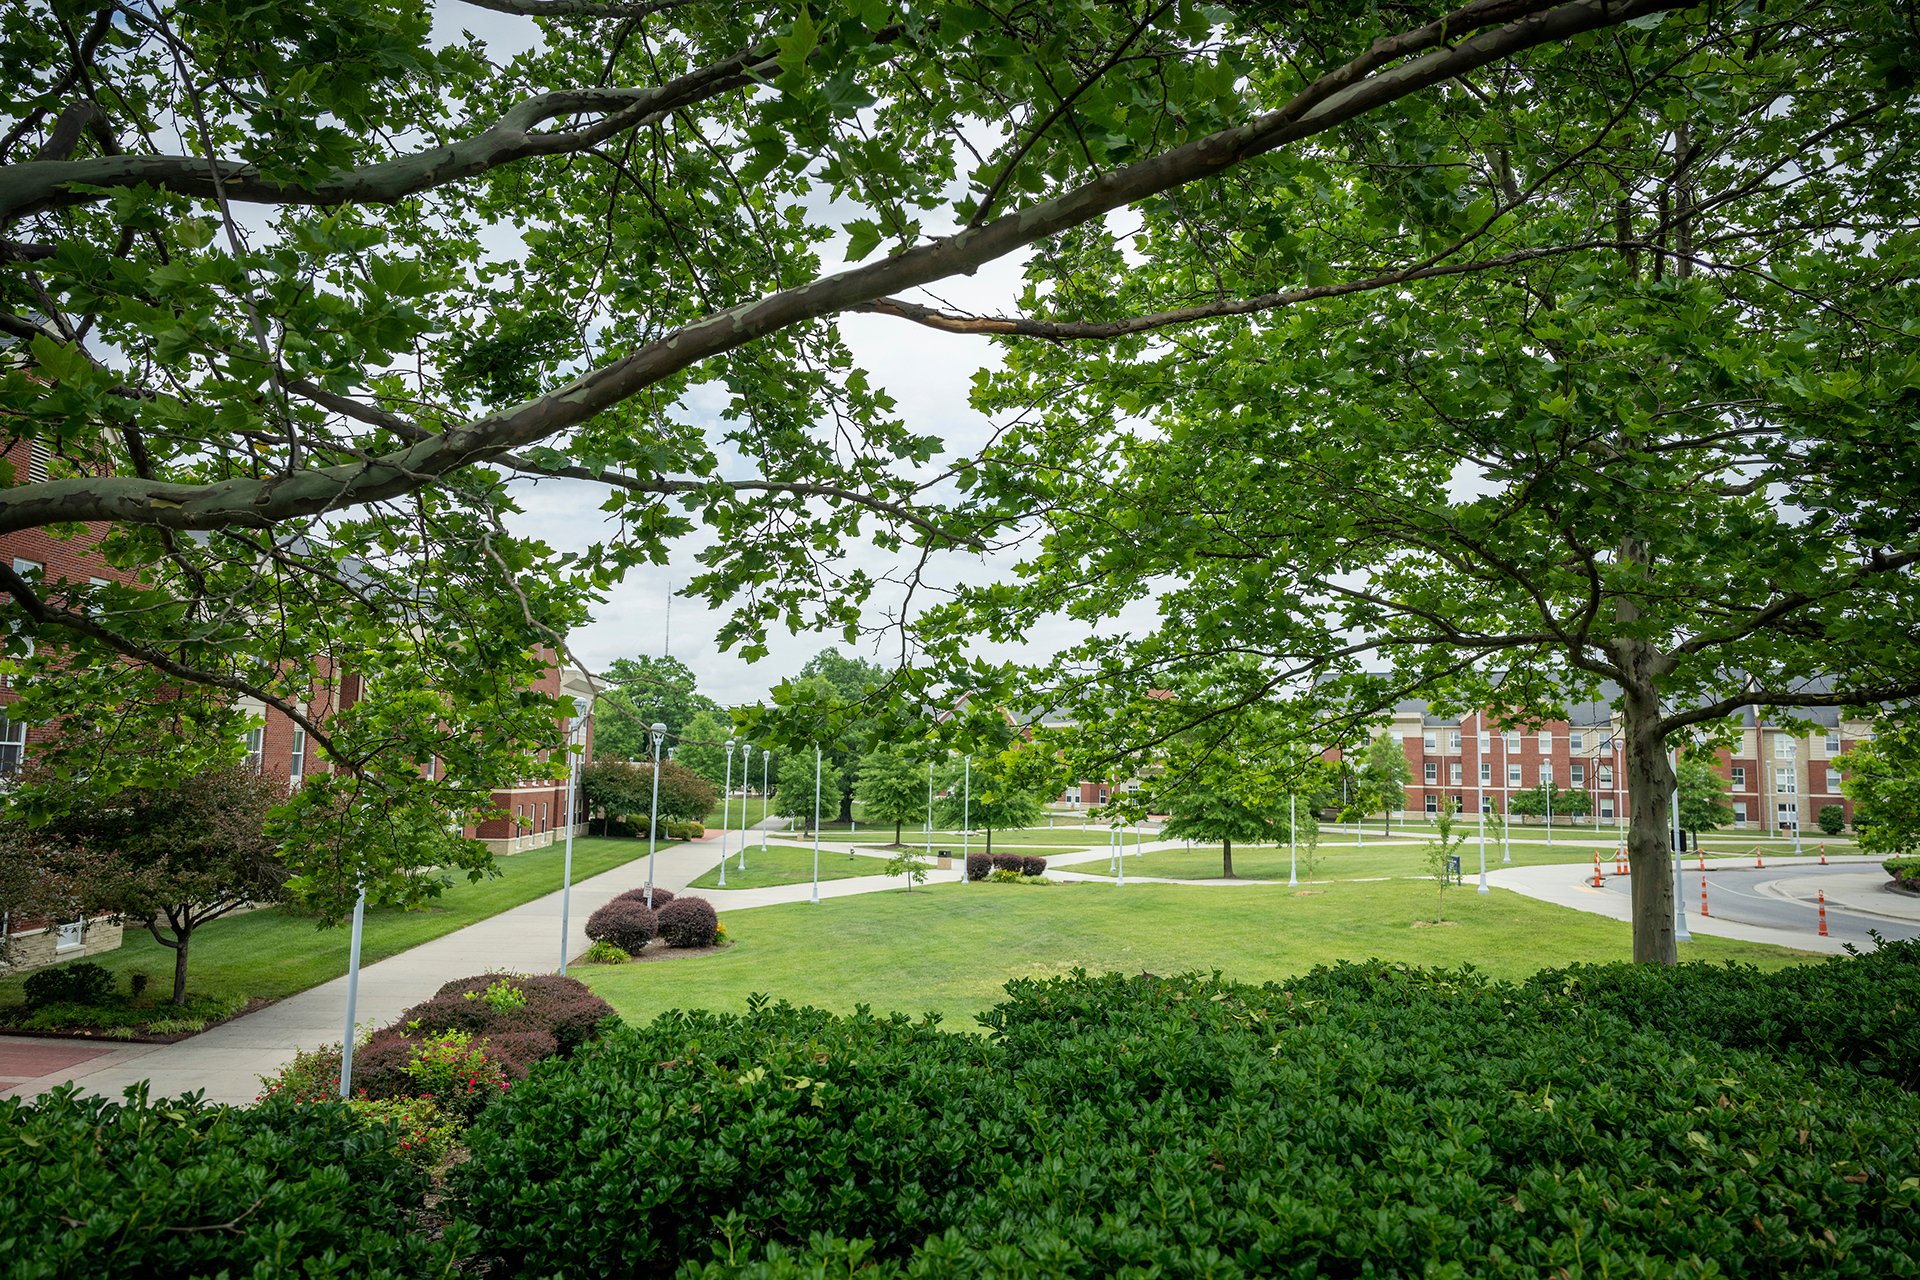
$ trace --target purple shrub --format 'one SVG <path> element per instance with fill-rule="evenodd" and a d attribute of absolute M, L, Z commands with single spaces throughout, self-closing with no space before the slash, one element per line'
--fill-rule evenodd
<path fill-rule="evenodd" d="M 495 1061 L 504 1069 L 511 1080 L 523 1080 L 534 1063 L 558 1055 L 558 1043 L 554 1036 L 544 1031 L 498 1032 L 480 1041 L 480 1046 L 489 1058 Z"/>
<path fill-rule="evenodd" d="M 670 891 L 655 887 L 652 891 L 652 909 L 657 910 L 666 904 L 675 900 L 675 895 Z M 645 887 L 624 892 L 613 901 L 634 901 L 646 906 L 648 897 L 648 891 Z"/>
<path fill-rule="evenodd" d="M 654 936 L 657 930 L 656 912 L 647 909 L 643 902 L 622 897 L 613 900 L 590 914 L 585 933 L 590 940 L 607 942 L 631 954 L 638 954 Z"/>
<path fill-rule="evenodd" d="M 716 911 L 706 900 L 695 897 L 679 898 L 658 911 L 659 936 L 671 948 L 700 948 L 714 945 L 718 924 Z"/>
<path fill-rule="evenodd" d="M 417 1021 L 420 1031 L 461 1030 L 480 1036 L 534 1032 L 548 1034 L 556 1041 L 559 1053 L 568 1057 L 579 1044 L 596 1037 L 599 1024 L 613 1014 L 613 1009 L 576 979 L 551 975 L 524 977 L 496 974 L 485 974 L 445 984 L 434 998 L 403 1013 L 394 1031 L 398 1032 Z M 488 988 L 504 978 L 527 996 L 524 1006 L 497 1010 L 483 997 Z"/>
<path fill-rule="evenodd" d="M 1034 856 L 1026 856 L 1021 859 L 1021 868 L 1022 874 L 1030 876 L 1044 876 L 1047 868 L 1046 858 Z"/>
<path fill-rule="evenodd" d="M 969 854 L 966 859 L 966 868 L 967 878 L 972 881 L 983 881 L 987 879 L 993 869 L 992 860 L 983 854 Z"/>
<path fill-rule="evenodd" d="M 1023 873 L 1025 859 L 1023 855 L 1015 854 L 994 854 L 992 858 L 992 869 L 997 870 L 1004 870 L 1019 874 Z"/>

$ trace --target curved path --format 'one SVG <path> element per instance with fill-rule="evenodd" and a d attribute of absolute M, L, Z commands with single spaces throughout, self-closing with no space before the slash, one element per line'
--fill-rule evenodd
<path fill-rule="evenodd" d="M 161 1097 L 201 1089 L 212 1102 L 245 1103 L 255 1100 L 259 1075 L 273 1073 L 300 1049 L 338 1042 L 343 1032 L 347 980 L 342 976 L 175 1045 L 114 1045 L 83 1041 L 0 1037 L 0 1096 L 32 1097 L 66 1081 L 110 1097 L 143 1080 Z M 1867 858 L 1837 859 L 1825 870 L 1803 857 L 1749 876 L 1745 860 L 1709 859 L 1711 920 L 1688 913 L 1694 931 L 1836 953 L 1845 941 L 1865 942 L 1870 926 L 1888 937 L 1920 937 L 1920 899 L 1868 893 Z M 485 971 L 553 972 L 559 956 L 561 895 L 558 891 L 362 969 L 356 1013 L 361 1024 L 384 1025 L 449 981 Z M 1490 870 L 1489 884 L 1573 908 L 1627 919 L 1626 883 L 1610 876 L 1601 890 L 1583 883 L 1579 863 Z M 566 955 L 573 958 L 586 949 L 585 921 L 596 907 L 646 882 L 648 861 L 644 856 L 572 887 Z M 656 883 L 676 892 L 715 865 L 719 836 L 658 850 Z M 719 911 L 810 900 L 816 886 L 804 883 L 745 890 L 701 890 Z M 873 874 L 819 883 L 820 898 L 846 897 L 898 887 L 899 877 Z M 1063 878 L 1112 880 L 1067 869 L 1109 860 L 1111 851 L 1102 847 L 1047 856 Z M 1226 887 L 1276 883 L 1256 880 L 1181 880 L 1127 875 L 1128 882 Z M 820 853 L 884 859 L 888 854 L 823 838 Z M 1819 890 L 1827 892 L 1830 938 L 1815 937 L 1816 910 L 1806 905 Z M 1184 842 L 1148 840 L 1147 852 L 1182 847 Z M 958 865 L 930 876 L 935 881 L 961 878 Z M 811 842 L 782 839 L 786 847 L 812 848 Z"/>

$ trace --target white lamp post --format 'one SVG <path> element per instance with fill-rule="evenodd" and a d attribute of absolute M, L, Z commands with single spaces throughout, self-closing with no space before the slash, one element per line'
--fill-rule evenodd
<path fill-rule="evenodd" d="M 1685 901 L 1682 883 L 1682 864 L 1680 814 L 1680 799 L 1678 781 L 1678 753 L 1676 749 L 1670 751 L 1670 761 L 1675 781 L 1671 803 L 1673 827 L 1674 882 L 1676 917 L 1675 941 L 1691 941 L 1691 936 L 1686 922 Z"/>
<path fill-rule="evenodd" d="M 726 782 L 723 791 L 723 808 L 722 855 L 720 861 L 718 886 L 722 888 L 726 887 L 726 873 L 727 843 L 730 833 L 731 772 L 735 742 L 732 738 L 726 742 L 727 760 Z M 743 794 L 743 824 L 745 809 L 745 798 Z"/>
<path fill-rule="evenodd" d="M 658 785 L 662 748 L 667 731 L 665 724 L 657 722 L 650 726 L 650 735 L 653 752 L 652 798 L 649 827 L 649 862 L 646 901 L 648 909 L 652 910 L 658 816 Z"/>
<path fill-rule="evenodd" d="M 562 915 L 560 929 L 560 961 L 558 970 L 559 976 L 565 976 L 566 972 L 570 916 L 571 859 L 574 838 L 576 791 L 579 758 L 571 749 L 581 738 L 581 726 L 585 716 L 585 705 L 577 698 L 573 703 L 575 713 L 569 734 L 569 762 L 566 819 L 567 823 L 563 869 Z"/>
<path fill-rule="evenodd" d="M 930 865 L 932 860 L 931 845 L 931 837 L 933 817 L 933 774 L 934 766 L 930 756 L 928 767 L 927 812 L 925 835 L 925 856 Z"/>
<path fill-rule="evenodd" d="M 744 870 L 744 854 L 748 833 L 747 810 L 747 793 L 750 788 L 749 777 L 750 759 L 752 748 L 750 743 L 742 743 L 742 841 L 739 854 L 740 868 Z M 763 796 L 763 822 L 765 805 Z"/>
<path fill-rule="evenodd" d="M 766 816 L 766 811 L 770 797 L 770 766 L 771 748 L 763 748 L 763 820 L 761 824 L 762 834 L 762 853 L 765 854 L 767 847 L 767 836 L 768 826 Z M 744 870 L 744 844 L 740 858 L 739 870 Z"/>
<path fill-rule="evenodd" d="M 816 745 L 816 783 L 813 813 L 814 858 L 813 863 L 813 884 L 810 902 L 817 905 L 819 901 L 819 862 L 821 771 L 821 748 Z"/>
<path fill-rule="evenodd" d="M 1289 808 L 1290 830 L 1289 836 L 1290 850 L 1290 872 L 1289 887 L 1297 887 L 1297 798 L 1290 792 L 1289 797 Z"/>
<path fill-rule="evenodd" d="M 355 1046 L 355 1020 L 365 901 L 365 894 L 363 886 L 356 900 L 352 921 L 347 996 L 341 1066 L 339 1078 L 339 1093 L 343 1100 L 350 1096 L 353 1057 Z"/>
<path fill-rule="evenodd" d="M 971 755 L 965 758 L 963 789 L 963 855 L 961 867 L 961 883 L 965 885 L 969 877 L 968 865 L 970 857 L 970 775 Z"/>

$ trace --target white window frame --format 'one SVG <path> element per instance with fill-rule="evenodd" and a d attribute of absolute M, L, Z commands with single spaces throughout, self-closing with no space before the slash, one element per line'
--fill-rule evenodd
<path fill-rule="evenodd" d="M 1507 784 L 1510 788 L 1523 786 L 1522 765 L 1512 762 L 1508 767 L 1508 779 Z"/>
<path fill-rule="evenodd" d="M 1521 748 L 1521 735 L 1519 731 L 1508 731 L 1503 734 L 1503 749 L 1509 752 L 1518 752 Z"/>
<path fill-rule="evenodd" d="M 1555 784 L 1554 764 L 1550 761 L 1542 763 L 1539 767 L 1538 779 L 1541 784 Z"/>
<path fill-rule="evenodd" d="M 1437 785 L 1438 777 L 1437 771 L 1438 767 L 1437 763 L 1427 762 L 1424 766 L 1424 782 L 1428 785 Z"/>
<path fill-rule="evenodd" d="M 1479 781 L 1482 786 L 1486 786 L 1491 785 L 1492 775 L 1492 763 L 1487 761 L 1481 761 L 1479 768 Z"/>
<path fill-rule="evenodd" d="M 20 767 L 24 760 L 24 751 L 28 726 L 26 722 L 13 720 L 0 715 L 0 773 L 9 773 Z"/>
<path fill-rule="evenodd" d="M 1427 730 L 1423 732 L 1423 746 L 1425 750 L 1430 751 L 1437 750 L 1437 731 L 1431 730 Z"/>
<path fill-rule="evenodd" d="M 307 736 L 305 729 L 295 727 L 289 761 L 289 780 L 297 781 L 304 777 Z"/>
<path fill-rule="evenodd" d="M 1463 739 L 1462 732 L 1458 729 L 1450 731 L 1449 739 L 1450 743 L 1450 749 L 1457 752 L 1462 748 Z"/>
<path fill-rule="evenodd" d="M 1841 737 L 1837 729 L 1827 732 L 1825 745 L 1826 753 L 1830 756 L 1836 756 L 1841 754 Z"/>
<path fill-rule="evenodd" d="M 1570 731 L 1568 736 L 1569 738 L 1569 746 L 1571 750 L 1584 750 L 1584 732 L 1578 731 Z"/>
<path fill-rule="evenodd" d="M 1828 769 L 1826 773 L 1826 791 L 1830 794 L 1838 794 L 1841 790 L 1841 775 L 1838 770 Z"/>
<path fill-rule="evenodd" d="M 245 740 L 247 764 L 258 772 L 264 765 L 264 727 L 255 727 L 246 731 Z"/>
<path fill-rule="evenodd" d="M 55 950 L 56 955 L 85 951 L 85 936 L 84 919 L 60 923 L 57 928 Z"/>
<path fill-rule="evenodd" d="M 1613 767 L 1610 763 L 1597 766 L 1596 777 L 1596 785 L 1610 790 L 1613 786 Z"/>
<path fill-rule="evenodd" d="M 1438 814 L 1438 797 L 1431 793 L 1427 793 L 1424 798 L 1424 812 L 1428 814 Z"/>
<path fill-rule="evenodd" d="M 1731 784 L 1734 790 L 1746 790 L 1746 775 L 1745 766 L 1731 766 Z"/>
<path fill-rule="evenodd" d="M 1553 747 L 1553 736 L 1550 729 L 1541 729 L 1538 735 L 1538 749 L 1543 754 L 1551 754 Z"/>
<path fill-rule="evenodd" d="M 1585 765 L 1580 762 L 1572 762 L 1570 766 L 1570 786 L 1583 788 L 1585 784 Z"/>
<path fill-rule="evenodd" d="M 1791 766 L 1777 766 L 1775 773 L 1775 794 L 1786 795 L 1797 794 L 1797 778 L 1795 769 Z"/>
<path fill-rule="evenodd" d="M 1776 734 L 1774 741 L 1775 749 L 1773 758 L 1792 760 L 1797 758 L 1797 741 L 1784 734 Z"/>
<path fill-rule="evenodd" d="M 1738 827 L 1745 827 L 1747 819 L 1747 807 L 1745 801 L 1736 801 L 1731 804 L 1734 814 L 1734 824 Z"/>
<path fill-rule="evenodd" d="M 1449 773 L 1450 785 L 1457 786 L 1462 785 L 1462 780 L 1463 766 L 1456 762 L 1449 765 Z"/>

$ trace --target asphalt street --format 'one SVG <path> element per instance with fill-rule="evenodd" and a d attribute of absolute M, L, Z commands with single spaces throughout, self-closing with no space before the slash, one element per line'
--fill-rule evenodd
<path fill-rule="evenodd" d="M 1710 862 L 1705 873 L 1707 909 L 1712 917 L 1782 931 L 1781 945 L 1794 945 L 1796 938 L 1817 932 L 1819 907 L 1813 891 L 1824 881 L 1832 882 L 1826 905 L 1828 936 L 1871 949 L 1870 929 L 1893 941 L 1920 937 L 1920 898 L 1892 893 L 1860 892 L 1858 886 L 1863 868 L 1858 863 L 1821 866 L 1798 861 L 1764 867 L 1734 867 Z M 1689 919 L 1697 916 L 1701 906 L 1702 876 L 1696 861 L 1685 865 L 1680 882 Z M 1632 884 L 1626 877 L 1606 876 L 1605 892 L 1629 896 Z"/>

